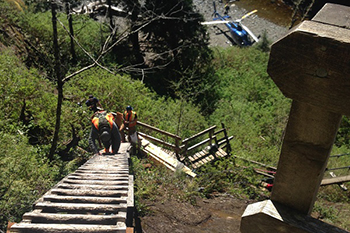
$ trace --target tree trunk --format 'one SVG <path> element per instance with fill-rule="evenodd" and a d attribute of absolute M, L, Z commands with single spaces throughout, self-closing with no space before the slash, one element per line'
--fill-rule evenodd
<path fill-rule="evenodd" d="M 71 11 L 70 13 L 70 9 L 69 0 L 66 0 L 65 5 L 67 17 L 69 25 L 70 39 L 70 49 L 72 57 L 72 63 L 75 64 L 77 63 L 77 60 L 74 45 L 74 33 L 72 21 L 73 21 Z"/>
<path fill-rule="evenodd" d="M 55 0 L 52 0 L 51 3 L 52 16 L 53 34 L 53 45 L 54 49 L 55 65 L 54 70 L 55 68 L 55 78 L 57 81 L 58 98 L 57 101 L 56 118 L 56 122 L 54 136 L 53 138 L 51 147 L 48 158 L 51 162 L 53 160 L 53 156 L 56 150 L 58 142 L 58 136 L 60 128 L 60 118 L 62 109 L 63 95 L 63 83 L 61 74 L 60 69 L 60 64 L 59 49 L 58 44 L 57 25 L 56 10 L 57 6 L 55 2 Z"/>
<path fill-rule="evenodd" d="M 135 60 L 136 64 L 143 64 L 144 60 L 142 55 L 140 51 L 139 38 L 139 33 L 135 31 L 138 29 L 137 22 L 138 16 L 140 12 L 139 11 L 139 6 L 136 2 L 135 5 L 133 8 L 132 14 L 131 17 L 132 28 L 132 32 L 129 38 L 130 42 L 131 41 L 133 48 L 133 53 L 135 57 Z"/>
<path fill-rule="evenodd" d="M 107 0 L 108 8 L 108 17 L 110 21 L 110 27 L 112 31 L 114 28 L 113 17 L 111 8 L 112 6 L 112 2 L 111 0 Z"/>

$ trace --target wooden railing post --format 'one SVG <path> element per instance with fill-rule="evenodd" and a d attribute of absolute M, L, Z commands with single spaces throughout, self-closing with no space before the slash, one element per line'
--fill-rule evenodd
<path fill-rule="evenodd" d="M 231 148 L 229 139 L 227 133 L 224 123 L 221 123 L 221 125 L 224 131 L 224 136 L 226 140 L 227 146 L 226 151 L 228 154 L 231 153 Z"/>
<path fill-rule="evenodd" d="M 180 146 L 181 138 L 175 138 L 175 152 L 176 158 L 180 161 L 181 161 L 180 154 L 181 151 Z"/>
<path fill-rule="evenodd" d="M 317 221 L 310 220 L 310 216 L 315 200 L 328 160 L 341 119 L 343 114 L 350 115 L 350 68 L 349 64 L 350 58 L 350 27 L 349 23 L 350 11 L 349 7 L 333 4 L 326 4 L 316 16 L 310 21 L 305 21 L 287 35 L 272 46 L 268 68 L 268 73 L 285 96 L 294 100 L 293 101 L 279 160 L 273 188 L 270 200 L 248 206 L 242 218 L 241 233 L 288 232 L 308 233 L 315 232 L 347 232 Z"/>
<path fill-rule="evenodd" d="M 212 146 L 213 143 L 212 143 L 214 131 L 214 129 L 213 129 L 209 131 L 209 146 Z"/>

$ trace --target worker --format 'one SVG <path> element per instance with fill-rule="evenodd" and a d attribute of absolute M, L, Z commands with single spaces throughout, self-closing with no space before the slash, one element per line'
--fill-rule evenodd
<path fill-rule="evenodd" d="M 94 113 L 98 111 L 98 106 L 102 109 L 103 109 L 101 104 L 99 100 L 97 98 L 90 94 L 89 97 L 89 98 L 85 103 L 88 108 L 93 112 L 94 112 Z"/>
<path fill-rule="evenodd" d="M 131 105 L 127 106 L 125 111 L 123 115 L 123 122 L 122 131 L 127 128 L 128 128 L 128 141 L 131 142 L 130 137 L 130 135 L 132 135 L 136 132 L 137 116 L 136 112 L 134 112 L 132 107 L 130 106 Z"/>
<path fill-rule="evenodd" d="M 138 134 L 136 129 L 137 121 L 137 114 L 130 105 L 128 106 L 127 106 L 125 111 L 123 115 L 123 120 L 122 133 L 127 127 L 128 131 L 128 140 L 132 145 L 132 149 L 131 154 L 141 154 L 140 147 L 141 149 L 141 142 L 139 138 L 138 139 Z"/>
<path fill-rule="evenodd" d="M 96 145 L 96 140 L 99 140 L 99 142 L 102 142 L 104 149 L 102 154 L 110 154 L 110 153 L 114 154 L 118 153 L 121 144 L 121 140 L 118 128 L 114 121 L 114 117 L 112 113 L 108 113 L 103 109 L 94 113 L 92 117 L 92 125 L 90 134 L 89 139 L 89 144 L 94 153 L 101 155 Z M 110 146 L 113 149 L 110 152 Z"/>

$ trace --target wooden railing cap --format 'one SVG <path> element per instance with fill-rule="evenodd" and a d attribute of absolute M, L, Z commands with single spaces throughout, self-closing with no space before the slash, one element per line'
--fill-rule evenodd
<path fill-rule="evenodd" d="M 333 4 L 326 4 L 316 16 L 310 21 L 305 21 L 292 30 L 284 37 L 273 44 L 267 70 L 272 79 L 286 97 L 302 102 L 308 103 L 316 106 L 328 108 L 330 111 L 346 115 L 350 115 L 350 67 L 349 63 L 350 57 L 350 32 L 349 28 L 350 8 L 345 6 Z"/>

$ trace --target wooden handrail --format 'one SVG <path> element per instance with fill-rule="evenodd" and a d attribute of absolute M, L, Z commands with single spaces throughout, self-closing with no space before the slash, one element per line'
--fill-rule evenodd
<path fill-rule="evenodd" d="M 219 130 L 214 132 L 214 135 L 216 135 L 220 133 L 225 131 L 225 128 L 223 128 Z"/>
<path fill-rule="evenodd" d="M 210 142 L 211 139 L 209 138 L 206 139 L 188 148 L 187 151 L 190 151 L 194 149 L 207 143 Z M 214 139 L 214 138 L 215 137 L 211 138 Z"/>
<path fill-rule="evenodd" d="M 170 143 L 147 134 L 139 131 L 139 135 L 149 140 L 157 143 L 167 147 L 175 151 L 176 156 L 180 161 L 180 154 L 186 157 L 187 153 L 188 152 L 200 147 L 206 144 L 210 145 L 214 143 L 222 148 L 226 147 L 230 149 L 230 146 L 224 144 L 228 144 L 233 137 L 227 137 L 226 129 L 224 127 L 218 131 L 214 131 L 217 126 L 215 125 L 208 128 L 192 136 L 181 141 L 181 137 L 149 125 L 142 122 L 138 122 L 138 126 L 139 125 L 145 128 L 173 138 L 175 139 L 175 144 Z M 193 140 L 207 133 L 209 134 L 207 138 L 196 144 L 189 147 L 189 141 Z M 225 136 L 219 139 L 216 136 L 221 133 L 224 133 Z"/>
<path fill-rule="evenodd" d="M 215 125 L 207 129 L 192 136 L 183 140 L 182 143 L 185 144 L 189 141 L 194 139 L 213 130 L 218 126 Z"/>
<path fill-rule="evenodd" d="M 162 134 L 166 135 L 175 139 L 181 140 L 181 136 L 180 138 L 179 136 L 168 132 L 157 128 L 144 123 L 138 121 L 137 124 L 144 127 L 155 131 Z"/>
<path fill-rule="evenodd" d="M 223 138 L 219 140 L 218 141 L 218 146 L 220 146 L 226 143 L 227 145 L 228 143 L 227 142 L 233 139 L 233 136 L 228 137 L 227 139 L 225 138 Z"/>
<path fill-rule="evenodd" d="M 171 148 L 175 150 L 177 149 L 175 145 L 164 141 L 151 136 L 141 132 L 138 132 L 138 134 L 145 138 L 155 142 L 159 143 L 163 145 Z"/>

